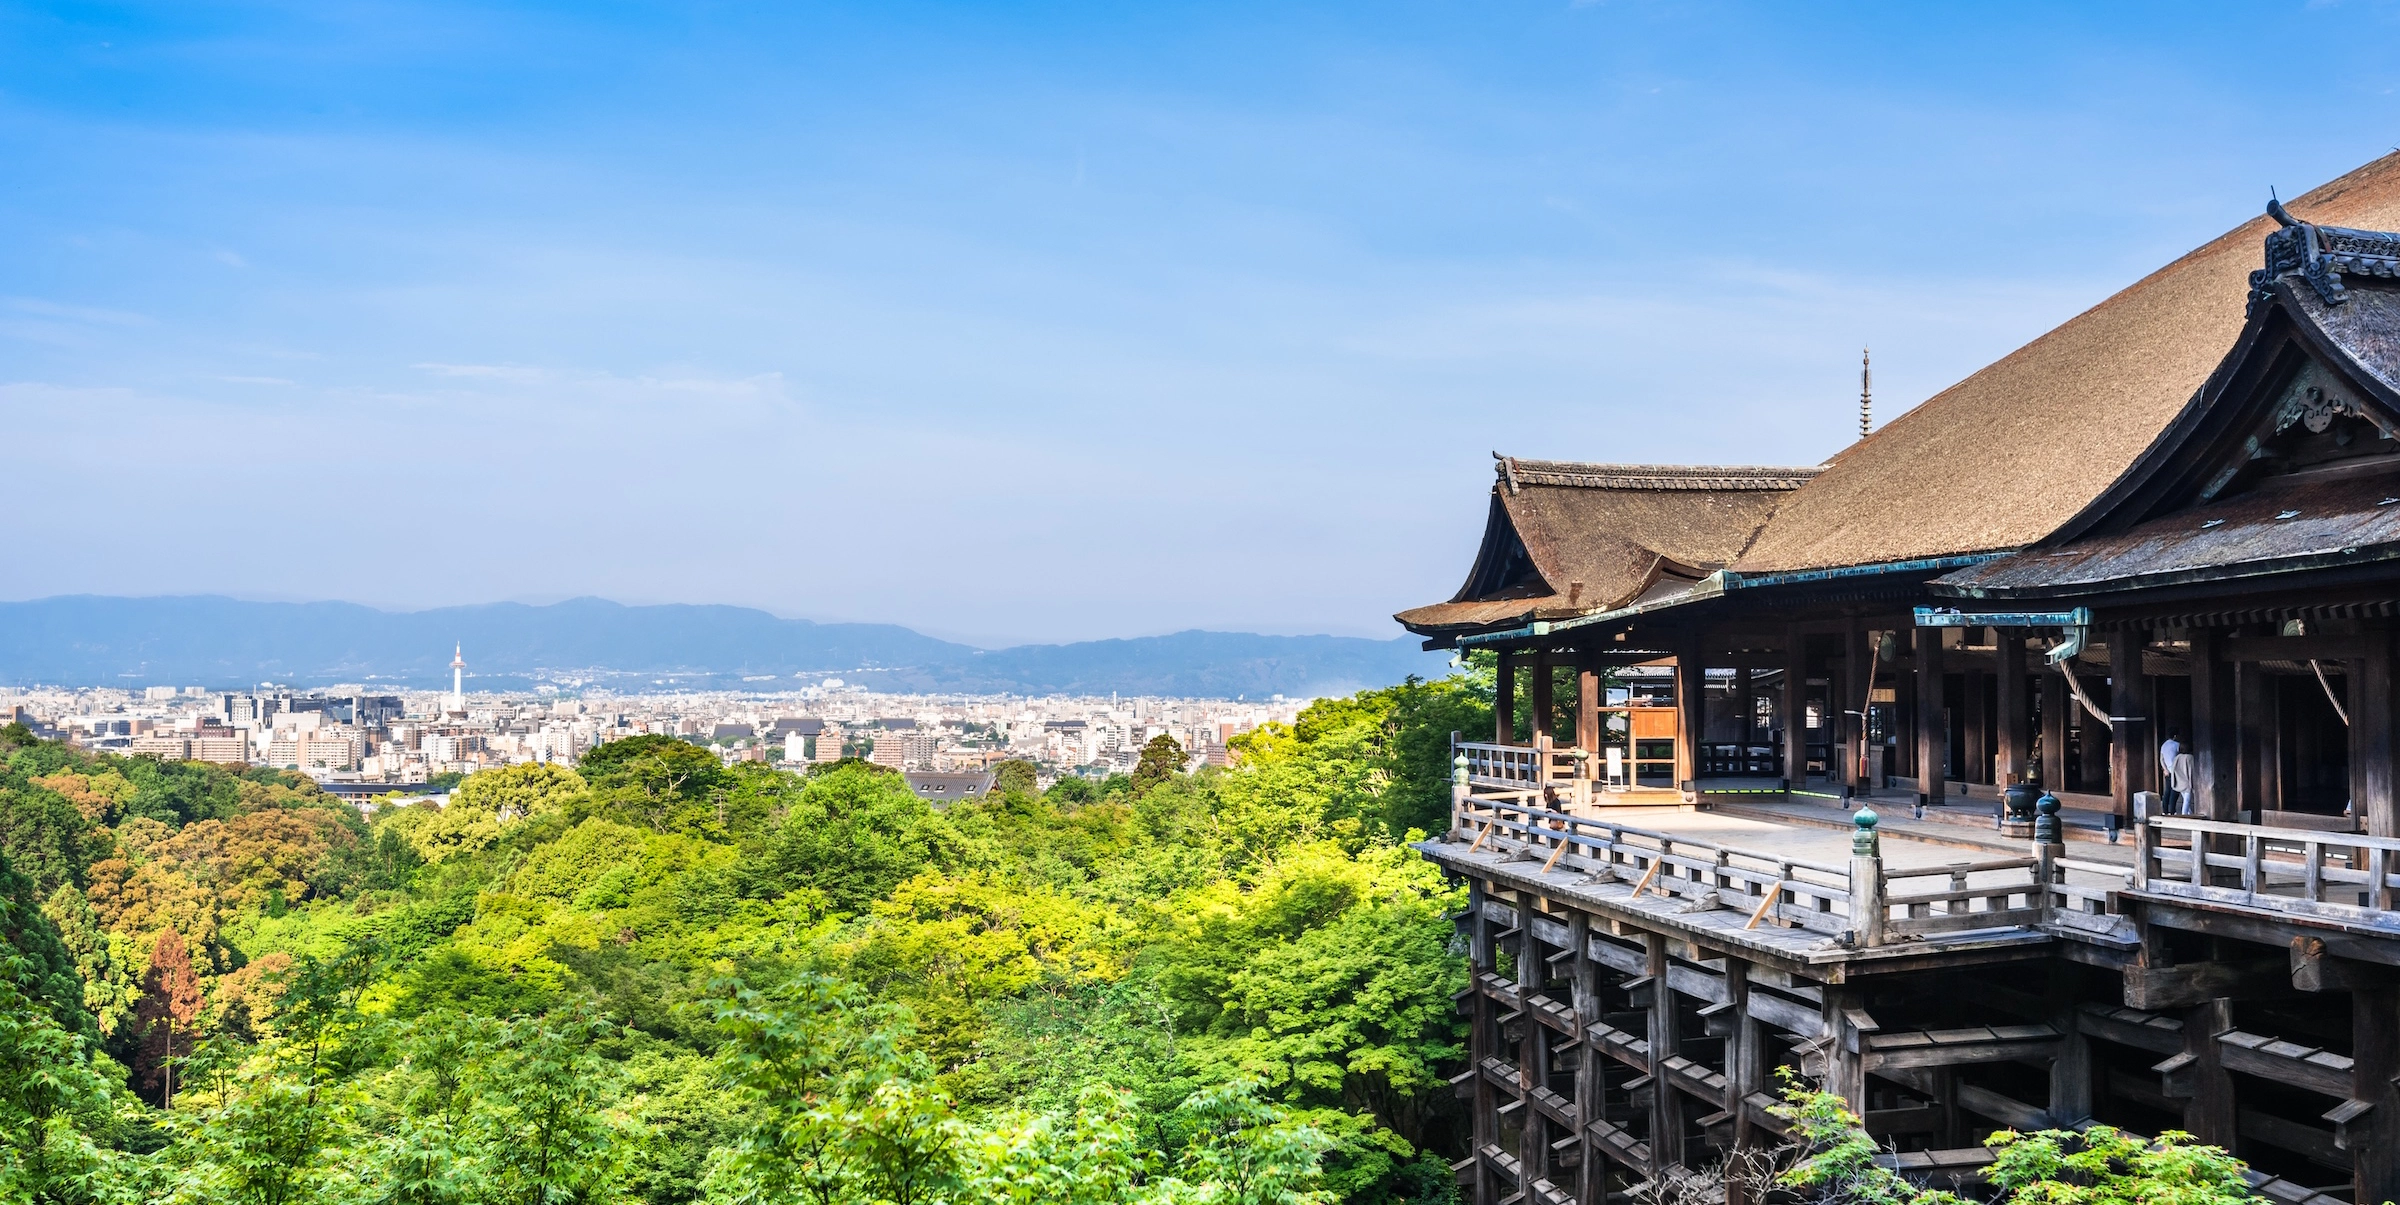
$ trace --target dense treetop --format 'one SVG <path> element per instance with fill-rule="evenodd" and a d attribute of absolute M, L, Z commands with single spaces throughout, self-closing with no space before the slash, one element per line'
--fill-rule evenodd
<path fill-rule="evenodd" d="M 1458 894 L 1402 842 L 1442 813 L 1448 731 L 1489 725 L 1486 696 L 1455 681 L 1406 685 L 1313 707 L 1298 724 L 1241 737 L 1234 769 L 1184 773 L 1182 749 L 1154 743 L 1133 776 L 1040 789 L 1014 766 L 991 796 L 937 812 L 892 773 L 854 760 L 791 775 L 665 737 L 601 745 L 577 768 L 522 765 L 468 776 L 444 805 L 391 806 L 363 815 L 293 774 L 94 754 L 0 734 L 0 898 L 12 955 L 7 983 L 40 1017 L 0 1035 L 0 1056 L 54 1068 L 51 1098 L 5 1105 L 10 1184 L 44 1200 L 420 1201 L 1436 1201 L 1455 1194 L 1442 1150 L 1457 1146 L 1444 1076 L 1463 1048 L 1449 996 L 1464 981 L 1446 917 Z"/>

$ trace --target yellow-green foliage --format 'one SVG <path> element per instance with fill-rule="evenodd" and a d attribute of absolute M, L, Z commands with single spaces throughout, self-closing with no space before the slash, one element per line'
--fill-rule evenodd
<path fill-rule="evenodd" d="M 510 827 L 530 818 L 570 808 L 589 796 L 583 779 L 571 770 L 544 762 L 484 771 L 467 777 L 441 807 L 422 805 L 401 810 L 385 822 L 394 825 L 427 862 L 436 863 L 490 849 Z"/>

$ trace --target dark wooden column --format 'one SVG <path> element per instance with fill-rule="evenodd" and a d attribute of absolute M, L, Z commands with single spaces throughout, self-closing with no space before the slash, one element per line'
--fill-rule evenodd
<path fill-rule="evenodd" d="M 1746 760 L 1749 746 L 1753 743 L 1756 735 L 1756 721 L 1755 690 L 1750 666 L 1746 663 L 1736 667 L 1733 694 L 1737 722 L 1736 727 L 1742 747 L 1741 757 Z"/>
<path fill-rule="evenodd" d="M 1792 790 L 1804 789 L 1807 781 L 1806 730 L 1806 670 L 1805 637 L 1795 625 L 1787 633 L 1779 713 L 1783 727 L 1784 777 L 1786 788 Z"/>
<path fill-rule="evenodd" d="M 1991 758 L 1986 739 L 1985 674 L 1977 669 L 1967 669 L 1962 674 L 1962 782 L 1981 783 L 1990 781 Z"/>
<path fill-rule="evenodd" d="M 2400 799 L 2396 799 L 2393 764 L 2395 711 L 2392 632 L 2384 621 L 2370 621 L 2364 636 L 2364 651 L 2351 667 L 2349 744 L 2355 814 L 2362 819 L 2369 834 L 2379 836 L 2400 836 Z"/>
<path fill-rule="evenodd" d="M 1947 724 L 1944 706 L 1944 663 L 1941 628 L 1921 627 L 1913 628 L 1916 657 L 1915 690 L 1916 699 L 1918 803 L 1935 804 L 1943 802 L 1946 793 L 1945 768 L 1947 749 Z"/>
<path fill-rule="evenodd" d="M 1495 744 L 1510 744 L 1514 742 L 1515 676 L 1516 656 L 1513 650 L 1501 649 L 1498 653 L 1495 706 Z"/>
<path fill-rule="evenodd" d="M 2040 676 L 2040 692 L 2042 745 L 2040 780 L 2045 791 L 2060 792 L 2067 790 L 2066 772 L 2069 731 L 2068 709 L 2074 706 L 2061 673 L 2054 668 L 2045 667 Z"/>
<path fill-rule="evenodd" d="M 1761 1036 L 1759 1023 L 1749 1015 L 1749 963 L 1738 957 L 1727 957 L 1725 979 L 1733 1026 L 1724 1048 L 1724 1069 L 1727 1085 L 1721 1108 L 1732 1115 L 1733 1149 L 1738 1152 L 1760 1146 L 1760 1136 L 1750 1121 L 1746 1098 L 1752 1093 L 1766 1090 L 1760 1050 Z M 1748 1187 L 1736 1178 L 1726 1182 L 1726 1205 L 1756 1205 L 1744 1190 Z"/>
<path fill-rule="evenodd" d="M 2234 677 L 2239 794 L 2253 809 L 2268 810 L 2275 806 L 2270 800 L 2278 773 L 2272 759 L 2273 725 L 2265 720 L 2270 710 L 2267 699 L 2274 682 L 2258 662 L 2236 662 L 2231 666 Z"/>
<path fill-rule="evenodd" d="M 2216 629 L 2196 627 L 2190 630 L 2190 655 L 2192 710 L 2191 750 L 2195 760 L 2192 812 L 2201 817 L 2223 821 L 2234 820 L 2239 809 L 2236 711 L 2232 665 L 2223 658 L 2222 634 Z"/>
<path fill-rule="evenodd" d="M 2400 987 L 2381 975 L 2353 987 L 2353 1076 L 2352 1099 L 2371 1106 L 2367 1114 L 2343 1129 L 2354 1167 L 2353 1200 L 2361 1202 L 2386 1202 L 2400 1200 L 2400 1088 L 2393 1082 L 2400 1073 Z"/>
<path fill-rule="evenodd" d="M 1599 965 L 1590 956 L 1590 915 L 1578 909 L 1569 914 L 1568 928 L 1573 970 L 1572 999 L 1577 1028 L 1575 1089 L 1573 1097 L 1579 1122 L 1601 1117 L 1604 1107 L 1607 1060 L 1589 1031 L 1603 1021 L 1599 993 Z M 1593 1140 L 1587 1125 L 1579 1125 L 1576 1136 L 1580 1156 L 1575 1197 L 1578 1202 L 1599 1202 L 1604 1199 L 1606 1172 L 1602 1146 Z"/>
<path fill-rule="evenodd" d="M 1473 1107 L 1471 1122 L 1475 1205 L 1490 1205 L 1506 1194 L 1499 1191 L 1498 1178 L 1483 1154 L 1484 1148 L 1498 1142 L 1498 1093 L 1489 1076 L 1479 1073 L 1484 1060 L 1501 1054 L 1494 1002 L 1479 986 L 1471 994 L 1472 1009 L 1470 1041 L 1470 1066 L 1479 1072 L 1472 1077 Z M 1488 896 L 1482 880 L 1469 881 L 1470 972 L 1478 976 L 1496 969 L 1495 944 L 1492 923 L 1484 913 Z"/>
<path fill-rule="evenodd" d="M 2030 705 L 2025 660 L 2025 635 L 2022 628 L 1997 628 L 1996 732 L 1998 761 L 1996 776 L 2002 784 L 2022 780 L 2030 774 Z"/>
<path fill-rule="evenodd" d="M 2094 716 L 2078 702 L 2071 713 L 2078 716 L 2082 740 L 2078 767 L 2084 790 L 2098 795 L 2112 789 L 2097 780 L 2107 775 L 2113 765 L 2113 731 L 2109 723 Z M 2086 672 L 2082 679 L 2086 695 L 2105 714 L 2116 715 L 2104 677 Z"/>
<path fill-rule="evenodd" d="M 1521 1025 L 1521 1036 L 1516 1057 L 1521 1108 L 1517 1110 L 1520 1126 L 1518 1191 L 1531 1199 L 1535 1182 L 1547 1177 L 1549 1157 L 1545 1118 L 1533 1105 L 1533 1091 L 1546 1085 L 1550 1028 L 1527 1017 Z M 1516 983 L 1521 1008 L 1530 1014 L 1534 997 L 1542 990 L 1547 964 L 1539 939 L 1535 935 L 1535 901 L 1521 890 L 1517 899 L 1518 948 L 1516 952 Z"/>
<path fill-rule="evenodd" d="M 2185 1100 L 2184 1128 L 2199 1141 L 2233 1150 L 2236 1144 L 2236 1106 L 2233 1082 L 2221 1063 L 2218 1035 L 2232 1028 L 2231 1000 L 2220 998 L 2183 1011 L 2184 1052 L 2194 1058 L 2188 1069 L 2190 1094 Z"/>
<path fill-rule="evenodd" d="M 1675 648 L 1675 688 L 1680 735 L 1677 747 L 1677 780 L 1689 799 L 1697 800 L 1701 764 L 1700 743 L 1705 736 L 1706 674 L 1702 633 L 1695 630 L 1682 634 Z"/>
<path fill-rule="evenodd" d="M 2067 1128 L 2092 1116 L 2094 1065 L 2089 1041 L 2082 1032 L 2078 987 L 2080 969 L 2076 964 L 2062 960 L 2052 963 L 2046 996 L 2051 1023 L 2061 1036 L 2058 1056 L 2051 1062 L 2048 1104 L 2049 1125 Z"/>
<path fill-rule="evenodd" d="M 1597 768 L 1602 731 L 1601 698 L 1601 674 L 1595 654 L 1588 650 L 1580 650 L 1577 661 L 1576 746 L 1592 753 L 1595 760 L 1586 764 Z"/>
<path fill-rule="evenodd" d="M 2123 718 L 2112 724 L 2110 779 L 2115 812 L 2129 820 L 2132 815 L 2131 798 L 2134 792 L 2156 789 L 2155 763 L 2157 747 L 2153 692 L 2143 668 L 2143 650 L 2147 642 L 2147 630 L 2127 628 L 2109 633 L 2111 677 L 2110 716 Z"/>
<path fill-rule="evenodd" d="M 2276 677 L 2262 672 L 2257 675 L 2260 680 L 2255 718 L 2246 712 L 2241 722 L 2253 730 L 2259 766 L 2259 787 L 2258 806 L 2263 810 L 2283 810 L 2281 759 L 2282 750 L 2281 685 Z M 2153 732 L 2163 732 L 2164 728 L 2154 728 Z"/>
<path fill-rule="evenodd" d="M 1867 1111 L 1865 1073 L 1858 1032 L 1851 1022 L 1850 1015 L 1853 1010 L 1864 1010 L 1865 992 L 1857 984 L 1825 984 L 1822 989 L 1822 1016 L 1823 1036 L 1829 1039 L 1822 1052 L 1826 1061 L 1822 1089 L 1845 1099 L 1852 1111 L 1863 1117 Z"/>
<path fill-rule="evenodd" d="M 1665 936 L 1655 933 L 1645 934 L 1651 1007 L 1648 1011 L 1647 1037 L 1653 1070 L 1650 1147 L 1656 1170 L 1684 1164 L 1683 1113 L 1680 1091 L 1673 1086 L 1674 1081 L 1662 1073 L 1665 1059 L 1679 1052 L 1678 1015 L 1669 981 L 1669 955 Z"/>
<path fill-rule="evenodd" d="M 1868 723 L 1875 671 L 1874 650 L 1867 629 L 1854 622 L 1844 634 L 1844 661 L 1847 671 L 1842 675 L 1844 698 L 1840 701 L 1842 742 L 1839 781 L 1855 789 L 1871 789 L 1877 785 L 1864 780 L 1861 754 L 1869 727 Z"/>
<path fill-rule="evenodd" d="M 1531 662 L 1531 724 L 1533 737 L 1551 737 L 1555 731 L 1554 684 L 1555 677 L 1550 650 L 1545 646 L 1533 651 Z M 1538 740 L 1528 742 L 1538 744 Z"/>

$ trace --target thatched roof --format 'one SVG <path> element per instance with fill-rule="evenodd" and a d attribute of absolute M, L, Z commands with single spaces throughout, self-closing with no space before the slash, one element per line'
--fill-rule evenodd
<path fill-rule="evenodd" d="M 1450 601 L 1399 613 L 1395 618 L 1412 630 L 1435 637 L 1611 609 L 1639 597 L 1665 579 L 1692 580 L 1733 562 L 1782 498 L 1814 476 L 1815 468 L 1588 464 L 1499 458 L 1484 539 L 1468 578 Z"/>
<path fill-rule="evenodd" d="M 2021 547 L 2048 537 L 2100 496 L 2160 436 L 2225 356 L 2243 326 L 2247 276 L 2260 263 L 2260 245 L 2275 223 L 2262 215 L 2195 250 L 1909 411 L 1835 457 L 1815 479 L 1785 500 L 1734 567 L 1740 572 L 1768 572 L 1884 562 Z M 2292 212 L 2312 222 L 2383 229 L 2400 228 L 2400 153 L 2376 161 L 2289 202 Z"/>

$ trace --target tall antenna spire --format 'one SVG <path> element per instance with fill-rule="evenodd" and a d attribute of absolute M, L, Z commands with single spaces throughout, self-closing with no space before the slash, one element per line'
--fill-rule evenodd
<path fill-rule="evenodd" d="M 1872 422 L 1871 417 L 1871 365 L 1869 349 L 1862 347 L 1862 387 L 1859 405 L 1859 434 L 1862 439 L 1870 434 Z"/>

